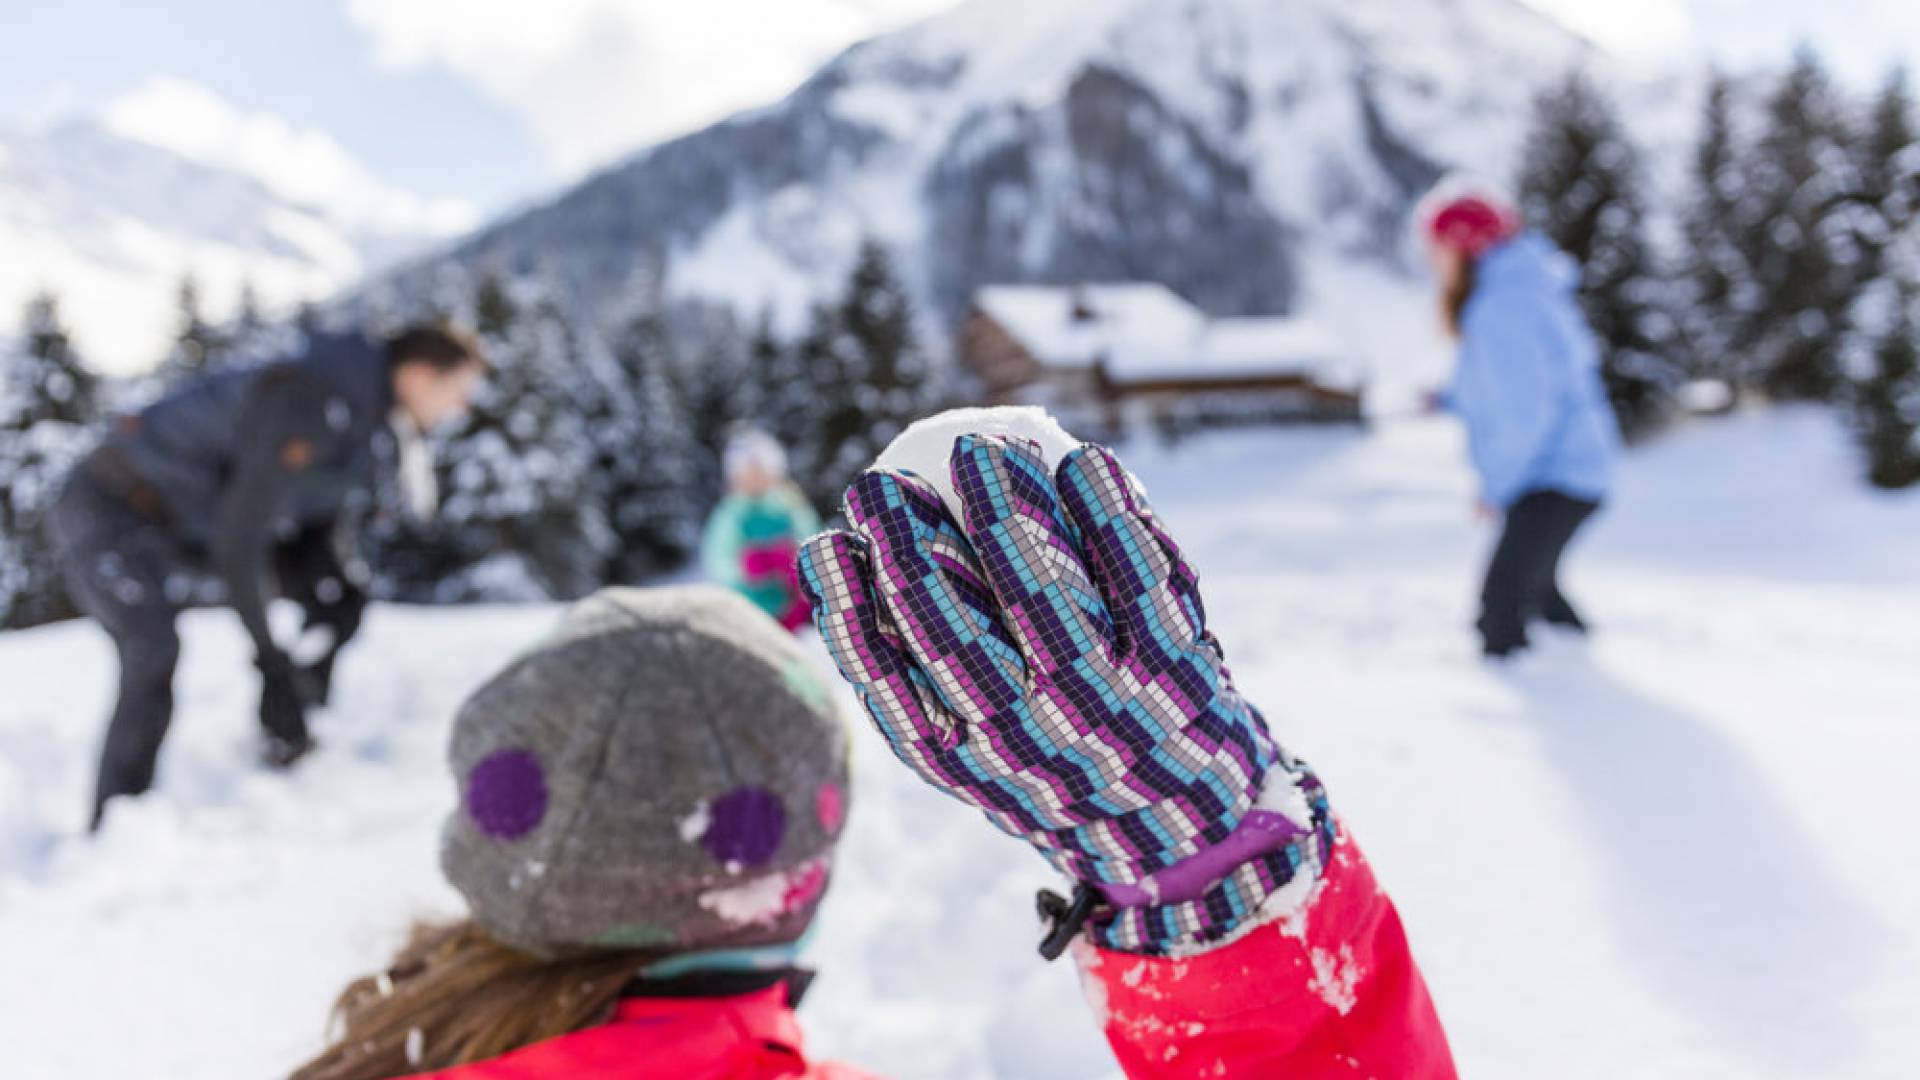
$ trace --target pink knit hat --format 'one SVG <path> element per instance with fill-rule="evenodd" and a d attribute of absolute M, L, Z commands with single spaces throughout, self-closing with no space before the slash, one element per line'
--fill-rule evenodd
<path fill-rule="evenodd" d="M 1428 244 L 1457 250 L 1475 259 L 1518 234 L 1523 226 L 1520 211 L 1510 198 L 1492 187 L 1463 178 L 1450 177 L 1436 186 L 1420 203 L 1415 212 L 1419 235 Z"/>

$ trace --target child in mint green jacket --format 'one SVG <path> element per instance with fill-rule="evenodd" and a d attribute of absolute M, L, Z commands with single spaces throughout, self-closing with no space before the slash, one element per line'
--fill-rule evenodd
<path fill-rule="evenodd" d="M 789 479 L 784 449 L 764 431 L 748 428 L 731 438 L 723 459 L 729 491 L 707 521 L 701 547 L 702 563 L 710 579 L 740 592 L 791 631 L 807 624 L 810 610 L 798 586 L 795 565 L 800 543 L 820 530 L 820 520 L 802 492 Z"/>

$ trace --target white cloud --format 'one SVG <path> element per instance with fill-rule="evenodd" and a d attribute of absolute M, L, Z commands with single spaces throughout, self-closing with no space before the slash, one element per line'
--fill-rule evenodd
<path fill-rule="evenodd" d="M 114 134 L 167 149 L 196 161 L 254 177 L 283 198 L 319 209 L 356 228 L 395 235 L 447 235 L 468 229 L 478 220 L 475 208 L 464 200 L 423 198 L 381 183 L 326 133 L 297 128 L 273 113 L 244 111 L 198 83 L 170 76 L 155 76 L 134 91 L 108 104 L 100 120 Z"/>
<path fill-rule="evenodd" d="M 371 35 L 381 62 L 401 68 L 437 63 L 466 78 L 521 115 L 562 167 L 575 172 L 662 137 L 683 133 L 742 108 L 769 102 L 799 83 L 837 49 L 870 34 L 952 5 L 954 0 L 655 0 L 548 0 L 535 6 L 519 0 L 346 0 L 349 17 Z"/>
<path fill-rule="evenodd" d="M 1532 4 L 1607 49 L 1624 52 L 1665 52 L 1687 47 L 1694 33 L 1694 23 L 1688 0 L 1610 0 L 1602 4 L 1587 0 L 1527 0 Z"/>
<path fill-rule="evenodd" d="M 1737 65 L 1782 62 L 1800 42 L 1810 42 L 1821 50 L 1842 78 L 1857 85 L 1876 82 L 1887 65 L 1899 61 L 1920 67 L 1920 4 L 1908 0 L 1712 0 L 1526 0 L 1534 6 L 1621 54 L 1702 55 Z"/>

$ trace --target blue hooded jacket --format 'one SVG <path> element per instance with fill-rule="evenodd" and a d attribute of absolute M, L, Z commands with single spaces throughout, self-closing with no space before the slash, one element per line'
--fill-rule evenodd
<path fill-rule="evenodd" d="M 1538 233 L 1528 232 L 1487 252 L 1478 263 L 1475 287 L 1462 315 L 1460 356 L 1445 403 L 1463 420 L 1485 501 L 1504 510 L 1530 491 L 1550 490 L 1599 502 L 1607 496 L 1621 438 L 1600 377 L 1598 346 L 1573 297 L 1578 272 L 1571 260 Z"/>

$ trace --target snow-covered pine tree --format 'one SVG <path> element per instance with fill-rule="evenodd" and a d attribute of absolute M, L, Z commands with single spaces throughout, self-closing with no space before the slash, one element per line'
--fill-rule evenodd
<path fill-rule="evenodd" d="M 720 462 L 728 439 L 734 427 L 749 416 L 752 391 L 749 381 L 747 346 L 730 308 L 691 303 L 676 311 L 668 333 L 681 345 L 674 350 L 670 381 L 679 410 L 693 444 L 694 470 L 689 487 L 704 512 L 721 497 L 724 480 Z"/>
<path fill-rule="evenodd" d="M 773 409 L 777 427 L 792 449 L 796 481 L 822 511 L 834 509 L 846 485 L 909 423 L 927 411 L 931 403 L 932 378 L 927 354 L 917 338 L 912 304 L 884 246 L 870 240 L 863 243 L 844 292 L 837 304 L 815 306 L 808 330 L 791 354 L 807 389 L 805 399 L 789 390 L 788 399 Z"/>
<path fill-rule="evenodd" d="M 311 335 L 322 330 L 325 325 L 325 319 L 319 306 L 311 301 L 303 301 L 297 308 L 291 321 L 295 330 L 302 335 Z"/>
<path fill-rule="evenodd" d="M 497 273 L 484 273 L 475 291 L 473 303 L 473 324 L 476 332 L 485 338 L 498 340 L 506 336 L 517 314 L 517 305 L 505 283 Z"/>
<path fill-rule="evenodd" d="M 701 518 L 712 494 L 701 489 L 700 455 L 672 385 L 676 345 L 665 314 L 651 297 L 640 304 L 612 334 L 609 391 L 595 424 L 595 473 L 614 539 L 604 573 L 608 580 L 629 583 L 642 581 L 679 566 L 696 545 Z"/>
<path fill-rule="evenodd" d="M 1851 309 L 1841 355 L 1852 424 L 1866 457 L 1870 483 L 1883 488 L 1903 488 L 1920 482 L 1920 284 L 1920 133 L 1914 124 L 1914 102 L 1903 71 L 1894 72 L 1877 98 L 1856 152 L 1860 179 L 1858 210 L 1869 222 L 1858 230 L 1864 237 L 1862 265 L 1869 276 Z"/>
<path fill-rule="evenodd" d="M 773 408 L 781 378 L 794 373 L 783 368 L 787 347 L 778 334 L 772 309 L 766 308 L 760 312 L 747 339 L 742 360 L 744 376 L 739 405 L 742 417 L 752 419 L 767 431 L 778 434 L 778 426 L 772 422 Z"/>
<path fill-rule="evenodd" d="M 833 359 L 829 345 L 832 311 L 819 305 L 812 312 L 805 340 L 786 342 L 778 334 L 771 311 L 763 312 L 747 348 L 747 383 L 751 388 L 744 414 L 787 447 L 794 480 L 825 513 L 837 507 L 841 492 L 822 492 L 823 486 L 808 482 L 813 470 L 811 444 L 817 442 L 820 419 L 828 413 L 825 391 L 837 382 L 833 379 L 823 379 L 815 362 L 825 363 Z"/>
<path fill-rule="evenodd" d="M 229 338 L 236 353 L 244 357 L 254 357 L 264 350 L 272 348 L 271 341 L 277 336 L 263 309 L 258 293 L 250 281 L 242 284 L 238 310 L 229 329 Z"/>
<path fill-rule="evenodd" d="M 75 351 L 60 312 L 58 298 L 45 291 L 28 300 L 23 321 L 23 362 L 9 373 L 10 390 L 25 410 L 11 418 L 16 425 L 55 421 L 84 427 L 98 419 L 100 382 Z"/>
<path fill-rule="evenodd" d="M 90 429 L 98 418 L 99 398 L 97 380 L 73 350 L 54 297 L 44 293 L 28 303 L 21 339 L 0 343 L 0 629 L 28 626 L 72 615 L 72 607 L 61 588 L 51 546 L 44 533 L 44 518 L 68 472 L 92 442 Z"/>
<path fill-rule="evenodd" d="M 1518 187 L 1527 218 L 1581 265 L 1580 303 L 1601 344 L 1606 388 L 1623 429 L 1631 434 L 1644 432 L 1658 419 L 1678 378 L 1672 316 L 1662 308 L 1664 283 L 1645 235 L 1646 203 L 1639 151 L 1628 139 L 1610 103 L 1585 75 L 1577 72 L 1537 98 Z"/>
<path fill-rule="evenodd" d="M 1850 411 L 1853 428 L 1866 458 L 1868 478 L 1873 485 L 1891 490 L 1920 484 L 1920 275 L 1913 272 L 1910 257 L 1893 260 L 1900 265 L 1869 285 L 1855 305 L 1853 319 L 1859 328 L 1843 358 L 1850 383 Z"/>
<path fill-rule="evenodd" d="M 876 442 L 867 460 L 878 454 L 906 425 L 926 412 L 934 384 L 931 360 L 916 333 L 915 316 L 907 288 L 898 276 L 889 250 L 874 240 L 862 244 L 841 309 L 843 328 L 855 350 L 864 386 L 872 395 L 862 403 L 872 420 L 867 435 Z"/>
<path fill-rule="evenodd" d="M 1739 338 L 1750 350 L 1753 380 L 1777 399 L 1831 400 L 1838 390 L 1838 351 L 1845 315 L 1860 284 L 1861 260 L 1853 195 L 1859 188 L 1844 105 L 1816 53 L 1804 47 L 1765 104 L 1763 128 L 1746 155 L 1743 168 L 1753 206 L 1749 258 L 1754 268 L 1754 297 L 1744 308 Z"/>
<path fill-rule="evenodd" d="M 819 302 L 811 308 L 806 331 L 787 351 L 788 362 L 800 370 L 796 382 L 786 389 L 775 415 L 788 448 L 793 479 L 818 509 L 835 507 L 859 467 L 855 460 L 865 442 L 866 418 L 860 406 L 862 387 L 851 344 L 846 340 L 839 306 Z"/>
<path fill-rule="evenodd" d="M 1881 276 L 1890 249 L 1920 218 L 1920 129 L 1915 128 L 1915 103 L 1904 68 L 1894 69 L 1873 101 L 1865 124 L 1855 145 L 1856 203 L 1868 220 L 1858 231 L 1865 241 L 1859 271 L 1864 282 Z"/>
<path fill-rule="evenodd" d="M 434 594 L 444 600 L 561 598 L 580 596 L 598 585 L 611 540 L 591 485 L 596 446 L 587 411 L 592 388 L 580 345 L 558 303 L 537 287 L 529 284 L 504 335 L 484 340 L 494 371 L 465 423 L 436 448 L 441 466 L 443 512 L 437 527 L 463 570 L 438 586 Z"/>
<path fill-rule="evenodd" d="M 225 332 L 206 317 L 199 281 L 189 275 L 182 278 L 176 293 L 177 316 L 175 337 L 167 355 L 155 371 L 155 377 L 163 386 L 170 387 L 216 366 L 227 356 L 230 342 Z"/>
<path fill-rule="evenodd" d="M 1685 242 L 1677 291 L 1678 324 L 1688 373 L 1692 378 L 1717 380 L 1737 394 L 1744 376 L 1737 334 L 1742 322 L 1741 304 L 1752 302 L 1754 269 L 1748 257 L 1754 223 L 1745 216 L 1743 152 L 1735 126 L 1736 89 L 1732 79 L 1717 71 L 1711 75 L 1705 97 L 1700 136 L 1690 162 L 1691 191 L 1681 211 L 1681 227 Z"/>

